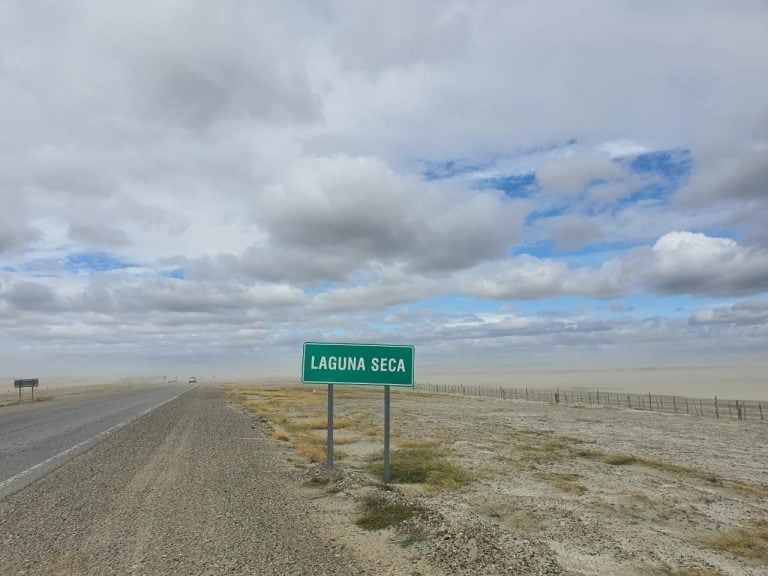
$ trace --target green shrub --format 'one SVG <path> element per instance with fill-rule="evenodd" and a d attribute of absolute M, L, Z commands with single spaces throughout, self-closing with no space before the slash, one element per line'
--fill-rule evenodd
<path fill-rule="evenodd" d="M 356 524 L 361 527 L 368 530 L 378 530 L 396 525 L 415 516 L 424 510 L 416 506 L 397 503 L 390 503 L 384 497 L 373 495 L 365 498 L 362 503 L 363 512 L 361 516 L 357 519 Z"/>
<path fill-rule="evenodd" d="M 392 452 L 390 456 L 390 481 L 396 483 L 427 484 L 437 488 L 446 489 L 456 489 L 469 484 L 472 480 L 470 473 L 460 467 L 450 462 L 434 447 L 416 447 L 402 449 Z M 377 476 L 383 478 L 383 458 L 379 456 L 370 463 L 370 471 Z"/>

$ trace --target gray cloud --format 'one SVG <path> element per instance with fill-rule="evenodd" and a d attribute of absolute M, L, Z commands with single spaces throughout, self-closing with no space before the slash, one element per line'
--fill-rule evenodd
<path fill-rule="evenodd" d="M 700 233 L 682 232 L 670 232 L 662 237 L 650 248 L 634 249 L 615 259 L 606 261 L 598 268 L 572 268 L 563 262 L 523 256 L 469 270 L 460 276 L 459 285 L 463 293 L 481 298 L 505 300 L 510 299 L 534 300 L 567 295 L 574 295 L 598 298 L 615 298 L 645 291 L 656 294 L 671 295 L 683 294 L 704 297 L 738 296 L 768 291 L 768 251 L 746 248 L 729 239 L 710 237 Z"/>
<path fill-rule="evenodd" d="M 22 222 L 10 222 L 0 216 L 0 253 L 25 249 L 34 242 L 42 238 L 43 235 L 41 231 Z"/>
<path fill-rule="evenodd" d="M 616 163 L 606 154 L 598 154 L 594 155 L 568 155 L 564 157 L 547 159 L 537 167 L 536 177 L 543 189 L 557 195 L 571 196 L 582 194 L 592 183 L 619 181 L 627 177 L 622 166 Z"/>
<path fill-rule="evenodd" d="M 682 204 L 703 204 L 715 201 L 740 200 L 764 200 L 768 195 L 768 140 L 746 145 L 735 150 L 721 149 L 710 150 L 699 157 L 700 165 L 694 171 L 690 182 L 679 191 L 677 198 Z"/>
<path fill-rule="evenodd" d="M 717 324 L 727 324 L 748 326 L 768 324 L 768 300 L 760 299 L 753 299 L 731 304 L 699 309 L 693 311 L 689 320 L 692 324 L 702 325 Z"/>
<path fill-rule="evenodd" d="M 117 247 L 129 245 L 130 242 L 125 231 L 118 228 L 95 224 L 82 223 L 74 224 L 70 225 L 69 232 L 70 238 L 76 243 L 89 246 L 104 247 Z"/>
<path fill-rule="evenodd" d="M 9 286 L 4 288 L 0 293 L 0 297 L 8 303 L 11 307 L 21 311 L 35 311 L 52 312 L 61 310 L 60 303 L 56 293 L 51 287 L 37 282 L 22 281 L 14 283 Z"/>
<path fill-rule="evenodd" d="M 246 248 L 240 256 L 225 255 L 193 261 L 180 260 L 195 275 L 208 278 L 227 271 L 272 281 L 288 280 L 298 282 L 345 281 L 356 272 L 368 272 L 383 266 L 423 274 L 462 269 L 505 254 L 518 237 L 528 208 L 526 204 L 513 201 L 494 191 L 480 192 L 437 184 L 425 184 L 412 177 L 398 175 L 378 159 L 342 157 L 302 162 L 290 171 L 283 184 L 270 187 L 256 199 L 254 216 L 267 236 L 263 243 Z"/>
<path fill-rule="evenodd" d="M 767 290 L 766 99 L 766 6 L 761 0 L 747 0 L 735 8 L 723 2 L 686 1 L 662 6 L 623 1 L 595 4 L 488 1 L 330 2 L 106 3 L 86 1 L 75 3 L 3 3 L 0 27 L 0 359 L 38 366 L 48 353 L 66 359 L 121 356 L 128 368 L 159 357 L 187 362 L 196 357 L 268 361 L 272 354 L 290 356 L 305 333 L 375 340 L 396 332 L 432 350 L 517 351 L 522 359 L 533 349 L 611 351 L 637 344 L 655 352 L 697 335 L 702 348 L 765 349 L 760 312 L 728 303 L 695 312 L 688 322 L 671 318 L 607 320 L 596 315 L 502 314 L 503 320 L 476 314 L 509 301 L 569 297 L 597 299 L 660 295 L 756 299 Z M 694 159 L 691 180 L 677 192 L 660 189 L 670 182 L 633 171 L 631 155 L 653 150 L 684 150 Z M 537 181 L 524 190 L 487 190 L 456 166 L 498 177 L 536 173 Z M 129 270 L 95 271 L 67 268 L 68 255 L 94 252 L 135 266 Z M 420 172 L 441 165 L 439 182 Z M 641 202 L 632 195 L 647 186 L 651 190 Z"/>
<path fill-rule="evenodd" d="M 651 250 L 638 252 L 637 256 L 628 258 L 626 266 L 650 291 L 663 294 L 690 294 L 698 296 L 738 296 L 768 291 L 768 251 L 745 248 L 730 239 L 709 237 L 703 234 L 686 232 L 671 232 L 658 240 Z"/>

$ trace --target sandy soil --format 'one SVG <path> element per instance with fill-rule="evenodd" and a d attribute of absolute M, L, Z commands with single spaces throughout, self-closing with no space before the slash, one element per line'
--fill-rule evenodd
<path fill-rule="evenodd" d="M 719 420 L 599 407 L 566 407 L 530 402 L 445 396 L 397 390 L 392 393 L 393 450 L 414 440 L 430 440 L 445 451 L 451 461 L 472 472 L 474 482 L 459 491 L 430 491 L 419 485 L 399 484 L 383 487 L 367 470 L 369 456 L 383 451 L 382 437 L 370 431 L 383 428 L 382 390 L 336 387 L 335 418 L 364 423 L 366 427 L 337 430 L 337 459 L 334 479 L 324 488 L 306 488 L 322 513 L 325 536 L 353 548 L 380 575 L 494 574 L 651 575 L 703 576 L 768 574 L 768 422 Z M 427 511 L 399 528 L 370 533 L 354 525 L 361 497 L 374 491 L 391 499 L 421 505 Z M 323 467 L 295 456 L 293 441 L 274 440 L 307 478 L 323 474 Z M 294 415 L 309 417 L 325 414 L 325 388 L 314 391 L 317 401 L 293 406 Z M 249 397 L 257 404 L 266 397 L 263 386 L 249 389 Z M 281 423 L 262 417 L 261 427 L 279 432 Z M 401 545 L 404 533 L 420 535 L 407 545 Z"/>

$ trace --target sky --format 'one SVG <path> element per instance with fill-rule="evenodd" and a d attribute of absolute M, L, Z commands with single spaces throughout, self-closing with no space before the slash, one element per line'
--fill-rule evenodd
<path fill-rule="evenodd" d="M 303 341 L 412 344 L 419 365 L 449 372 L 477 367 L 738 366 L 765 362 L 768 337 L 768 5 L 765 1 L 499 0 L 113 1 L 0 0 L 0 377 L 169 374 L 299 374 Z"/>

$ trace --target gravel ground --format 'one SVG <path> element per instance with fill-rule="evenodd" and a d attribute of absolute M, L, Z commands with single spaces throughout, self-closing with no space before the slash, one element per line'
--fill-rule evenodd
<path fill-rule="evenodd" d="M 367 472 L 369 457 L 382 451 L 382 436 L 355 431 L 351 421 L 381 429 L 382 392 L 350 387 L 335 394 L 335 415 L 348 426 L 337 431 L 339 456 L 333 484 L 315 496 L 314 505 L 323 510 L 323 530 L 354 550 L 379 575 L 461 576 L 520 574 L 586 576 L 768 576 L 768 423 L 672 415 L 602 407 L 579 407 L 400 391 L 392 395 L 393 450 L 403 441 L 432 441 L 446 451 L 452 461 L 472 473 L 475 480 L 466 489 L 433 493 L 413 484 L 393 484 L 385 489 Z M 354 525 L 362 499 L 372 491 L 393 501 L 418 505 L 428 511 L 404 525 L 377 532 L 363 532 Z M 325 396 L 320 388 L 313 403 L 291 407 L 298 419 L 323 415 Z M 277 442 L 307 476 L 322 474 L 319 465 L 306 465 L 291 453 L 292 440 Z M 422 536 L 405 548 L 396 543 L 405 532 Z M 257 403 L 266 397 L 254 386 L 250 395 Z M 380 560 L 387 557 L 401 561 L 387 569 Z M 260 427 L 279 430 L 279 423 L 260 423 Z"/>
<path fill-rule="evenodd" d="M 298 575 L 360 575 L 369 574 L 348 549 L 329 538 L 321 537 L 310 502 L 304 497 L 291 469 L 251 418 L 229 408 L 220 390 L 212 387 L 199 387 L 157 410 L 29 487 L 0 502 L 0 574 L 7 575 L 217 575 L 221 574 Z"/>
<path fill-rule="evenodd" d="M 716 549 L 707 541 L 743 530 L 764 534 L 768 523 L 768 424 L 759 421 L 741 422 L 592 407 L 576 408 L 533 403 L 402 392 L 392 396 L 394 444 L 405 439 L 434 440 L 447 449 L 452 461 L 473 472 L 474 483 L 458 492 L 425 492 L 417 485 L 381 486 L 366 470 L 367 458 L 381 450 L 381 437 L 341 429 L 338 466 L 329 486 L 313 487 L 304 480 L 328 476 L 319 464 L 309 465 L 293 453 L 293 442 L 270 437 L 278 425 L 231 408 L 217 388 L 197 387 L 0 504 L 0 575 L 276 574 L 284 575 L 455 576 L 523 574 L 585 576 L 754 576 L 768 574 L 765 560 Z M 394 529 L 369 532 L 356 526 L 360 500 L 370 493 L 425 508 L 426 512 Z M 336 415 L 381 428 L 381 393 L 354 389 L 336 394 Z M 323 414 L 325 397 L 319 390 L 312 405 L 293 408 L 301 418 Z M 604 457 L 616 453 L 635 456 L 635 462 L 609 466 Z M 406 533 L 424 536 L 406 547 L 400 543 Z M 252 398 L 262 398 L 256 386 Z"/>

